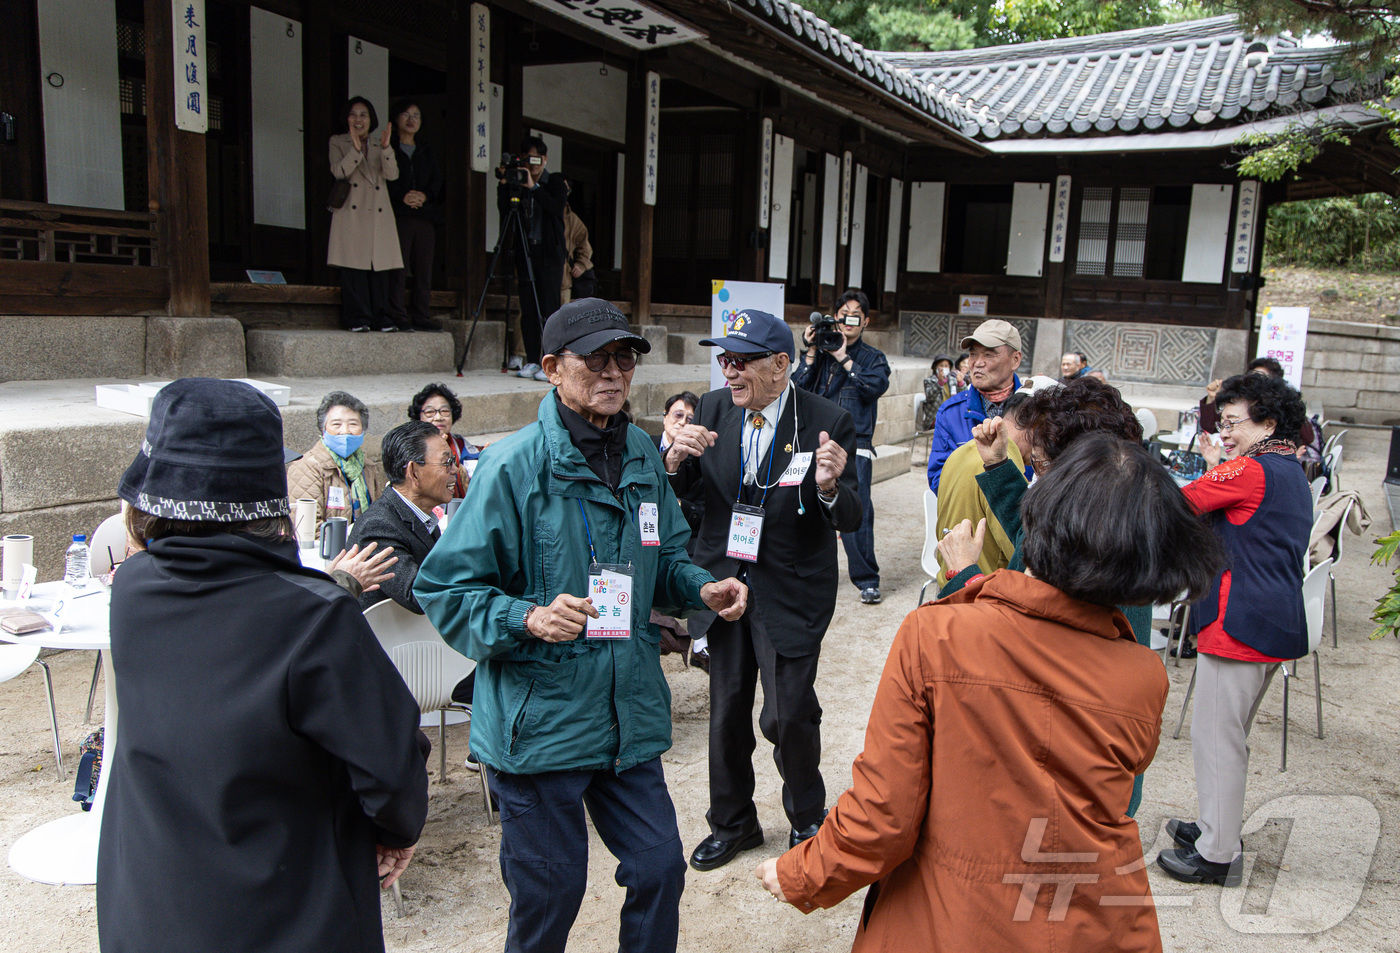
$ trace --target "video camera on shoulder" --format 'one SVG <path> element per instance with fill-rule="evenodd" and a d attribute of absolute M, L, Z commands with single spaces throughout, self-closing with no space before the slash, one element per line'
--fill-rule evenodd
<path fill-rule="evenodd" d="M 498 179 L 509 186 L 527 189 L 531 186 L 530 168 L 540 166 L 543 162 L 542 157 L 531 155 L 513 155 L 507 152 L 502 154 L 496 173 Z"/>
<path fill-rule="evenodd" d="M 828 352 L 834 352 L 841 349 L 845 344 L 845 337 L 836 318 L 830 315 L 825 315 L 820 312 L 814 311 L 809 315 L 809 320 L 812 326 L 812 343 L 820 350 Z"/>

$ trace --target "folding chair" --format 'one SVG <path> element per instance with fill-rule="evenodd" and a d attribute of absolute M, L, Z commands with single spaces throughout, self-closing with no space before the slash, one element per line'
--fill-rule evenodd
<path fill-rule="evenodd" d="M 51 672 L 46 661 L 38 658 L 40 649 L 36 645 L 0 644 L 0 683 L 17 677 L 35 663 L 42 666 L 49 708 L 53 746 L 60 780 L 66 780 L 66 773 L 62 760 L 60 739 L 56 719 L 56 711 Z"/>

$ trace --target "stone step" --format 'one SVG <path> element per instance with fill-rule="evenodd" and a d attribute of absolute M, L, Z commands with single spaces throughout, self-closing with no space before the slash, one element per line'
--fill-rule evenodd
<path fill-rule="evenodd" d="M 679 365 L 705 365 L 712 361 L 718 352 L 715 348 L 700 345 L 699 341 L 709 336 L 703 333 L 677 333 L 671 332 L 668 324 L 667 346 L 667 359 L 669 363 Z"/>
<path fill-rule="evenodd" d="M 872 464 L 872 484 L 898 476 L 909 471 L 910 449 L 909 444 L 877 445 L 874 449 L 876 457 Z"/>
<path fill-rule="evenodd" d="M 390 333 L 372 332 L 356 334 L 330 330 L 282 330 L 260 329 L 247 332 L 248 370 L 253 377 L 320 377 L 336 375 L 353 376 L 373 374 L 390 370 L 402 373 L 443 373 L 452 370 L 454 357 L 453 336 L 445 332 Z"/>

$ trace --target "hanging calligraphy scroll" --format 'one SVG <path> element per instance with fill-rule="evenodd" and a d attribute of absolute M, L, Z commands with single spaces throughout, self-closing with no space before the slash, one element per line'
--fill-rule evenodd
<path fill-rule="evenodd" d="M 208 129 L 206 80 L 205 7 L 204 0 L 176 0 L 172 5 L 172 42 L 173 48 L 175 125 L 177 129 L 202 134 Z"/>
<path fill-rule="evenodd" d="M 1052 228 L 1049 261 L 1053 263 L 1064 262 L 1071 189 L 1071 177 L 1067 175 L 1059 175 L 1056 180 L 1052 216 Z"/>
<path fill-rule="evenodd" d="M 1247 273 L 1251 268 L 1254 245 L 1254 236 L 1257 219 L 1258 181 L 1248 180 L 1241 183 L 1235 221 L 1231 272 L 1236 273 Z"/>
<path fill-rule="evenodd" d="M 552 11 L 595 31 L 602 33 L 633 48 L 648 49 L 699 39 L 703 34 L 670 17 L 641 4 L 624 0 L 532 0 L 536 5 Z"/>
<path fill-rule="evenodd" d="M 472 120 L 470 142 L 472 171 L 482 173 L 490 171 L 493 158 L 490 154 L 489 137 L 490 109 L 490 12 L 486 5 L 474 2 L 470 8 L 471 87 L 470 102 Z"/>
<path fill-rule="evenodd" d="M 647 134 L 643 198 L 644 204 L 654 206 L 656 202 L 657 192 L 658 139 L 659 133 L 659 74 L 655 72 L 647 72 L 645 77 L 646 113 L 646 124 Z"/>
<path fill-rule="evenodd" d="M 759 228 L 768 228 L 770 220 L 771 187 L 773 151 L 773 123 L 770 117 L 762 120 L 761 145 L 761 156 L 759 180 Z"/>

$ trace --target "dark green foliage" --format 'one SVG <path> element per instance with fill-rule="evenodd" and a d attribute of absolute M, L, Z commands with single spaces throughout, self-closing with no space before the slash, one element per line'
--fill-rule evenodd
<path fill-rule="evenodd" d="M 1379 192 L 1352 197 L 1318 199 L 1281 204 L 1269 208 L 1265 238 L 1265 260 L 1269 266 L 1295 266 L 1377 271 L 1400 271 L 1400 201 Z"/>

